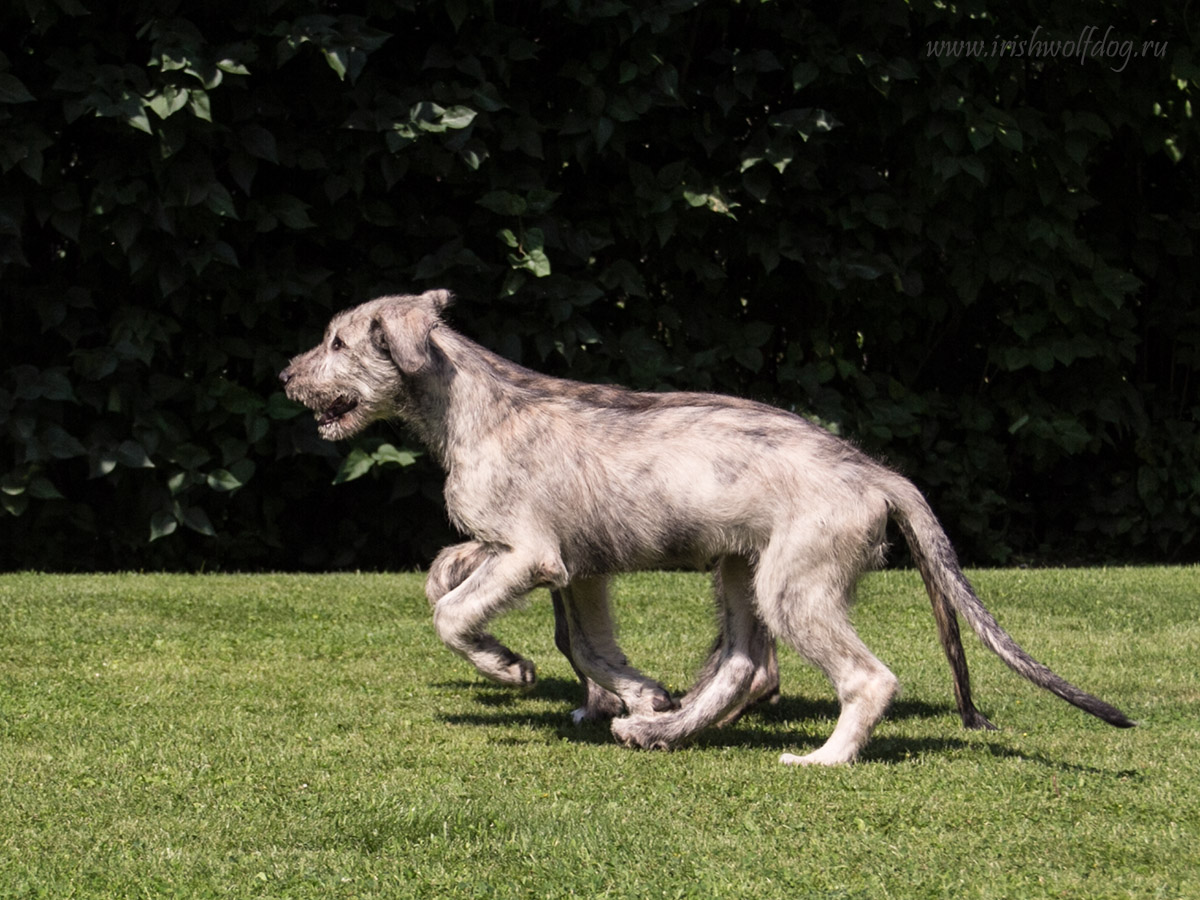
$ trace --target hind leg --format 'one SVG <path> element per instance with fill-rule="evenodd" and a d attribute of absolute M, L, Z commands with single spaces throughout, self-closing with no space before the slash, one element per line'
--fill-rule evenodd
<path fill-rule="evenodd" d="M 717 723 L 718 727 L 724 727 L 737 722 L 740 718 L 758 707 L 778 704 L 781 695 L 776 646 L 774 639 L 765 624 L 756 617 L 754 624 L 754 632 L 751 638 L 752 656 L 756 664 L 755 673 L 745 699 Z"/>
<path fill-rule="evenodd" d="M 721 727 L 731 724 L 759 705 L 777 703 L 780 696 L 778 663 L 775 641 L 764 623 L 756 615 L 749 626 L 752 632 L 749 640 L 750 654 L 756 666 L 750 688 L 739 706 L 730 711 L 717 725 Z M 681 706 L 687 707 L 702 695 L 709 682 L 718 677 L 721 665 L 729 650 L 728 622 L 731 604 L 737 602 L 753 606 L 753 599 L 747 589 L 741 597 L 730 597 L 730 586 L 725 583 L 729 577 L 727 572 L 723 578 L 723 566 L 719 564 L 714 573 L 714 594 L 719 632 L 708 657 L 697 677 L 696 682 L 681 699 Z"/>
<path fill-rule="evenodd" d="M 725 720 L 745 708 L 757 675 L 765 669 L 763 661 L 771 645 L 770 637 L 757 618 L 753 604 L 751 566 L 744 557 L 726 557 L 721 559 L 717 571 L 717 590 L 723 614 L 721 625 L 722 636 L 697 685 L 688 695 L 688 703 L 678 710 L 638 715 L 614 720 L 612 727 L 613 734 L 626 745 L 652 749 L 669 749 L 685 742 L 705 727 Z"/>
<path fill-rule="evenodd" d="M 869 650 L 856 633 L 848 617 L 855 572 L 847 572 L 830 557 L 812 566 L 795 567 L 795 561 L 769 547 L 758 567 L 757 582 L 761 614 L 773 632 L 826 674 L 836 690 L 841 709 L 833 734 L 822 747 L 804 756 L 785 754 L 779 760 L 785 764 L 832 765 L 855 761 L 898 690 L 898 680 Z"/>

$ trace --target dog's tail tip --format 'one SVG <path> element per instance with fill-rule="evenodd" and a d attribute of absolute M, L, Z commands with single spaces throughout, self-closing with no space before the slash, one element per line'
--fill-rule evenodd
<path fill-rule="evenodd" d="M 1080 696 L 1068 696 L 1061 694 L 1064 698 L 1084 711 L 1114 727 L 1123 729 L 1135 727 L 1137 723 L 1125 715 L 1122 711 L 1108 703 L 1091 695 L 1079 691 Z"/>
<path fill-rule="evenodd" d="M 1139 723 L 1134 720 L 1130 719 L 1117 709 L 1114 716 L 1108 717 L 1103 717 L 1104 721 L 1115 727 L 1125 729 L 1136 727 Z"/>

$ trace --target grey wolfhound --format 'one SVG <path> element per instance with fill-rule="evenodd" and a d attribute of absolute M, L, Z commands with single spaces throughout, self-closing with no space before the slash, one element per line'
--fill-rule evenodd
<path fill-rule="evenodd" d="M 400 418 L 413 428 L 446 470 L 445 501 L 454 525 L 474 539 L 443 554 L 430 587 L 437 636 L 489 678 L 512 685 L 533 683 L 534 667 L 487 632 L 487 623 L 540 585 L 560 592 L 573 664 L 596 688 L 593 709 L 612 694 L 612 733 L 627 746 L 670 748 L 735 714 L 771 681 L 774 637 L 791 646 L 828 676 L 840 701 L 840 715 L 828 742 L 806 756 L 782 755 L 782 763 L 837 764 L 855 760 L 898 690 L 897 678 L 868 650 L 850 623 L 849 608 L 860 573 L 881 563 L 887 519 L 898 522 L 929 593 L 942 646 L 951 664 L 959 713 L 967 727 L 991 727 L 973 705 L 955 612 L 962 615 L 989 649 L 1023 677 L 1117 727 L 1133 725 L 1119 710 L 1077 688 L 1025 653 L 986 610 L 963 575 L 949 540 L 921 494 L 911 483 L 820 427 L 786 411 L 742 399 L 701 393 L 645 393 L 548 377 L 516 365 L 456 333 L 440 317 L 452 296 L 444 290 L 380 298 L 334 316 L 319 346 L 296 357 L 280 375 L 289 396 L 314 410 L 322 437 L 344 439 L 378 419 Z M 713 567 L 721 635 L 695 686 L 678 703 L 662 686 L 630 666 L 616 643 L 605 587 L 611 573 L 663 566 Z"/>

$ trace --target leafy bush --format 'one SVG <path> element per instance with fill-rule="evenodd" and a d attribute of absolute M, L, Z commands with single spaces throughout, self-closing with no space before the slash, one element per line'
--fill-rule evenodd
<path fill-rule="evenodd" d="M 380 293 L 446 286 L 459 292 L 455 323 L 486 344 L 547 372 L 648 387 L 731 391 L 804 411 L 890 460 L 926 490 L 966 557 L 977 562 L 1200 558 L 1200 434 L 1196 422 L 1200 312 L 1192 299 L 1198 194 L 1193 96 L 1200 76 L 1179 19 L 1085 2 L 1033 9 L 925 3 L 856 10 L 835 5 L 557 2 L 509 7 L 375 0 L 358 16 L 300 0 L 205 5 L 29 0 L 0 14 L 0 271 L 3 277 L 0 493 L 5 568 L 377 567 L 421 563 L 448 536 L 437 471 L 402 432 L 380 427 L 350 446 L 326 446 L 274 380 L 289 355 L 311 346 L 332 311 Z M 1070 58 L 1048 41 L 1076 41 L 1092 25 L 1099 52 Z"/>

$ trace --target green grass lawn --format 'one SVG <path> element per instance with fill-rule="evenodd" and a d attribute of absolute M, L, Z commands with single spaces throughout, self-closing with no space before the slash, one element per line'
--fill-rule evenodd
<path fill-rule="evenodd" d="M 569 724 L 577 693 L 569 667 L 553 648 L 551 607 L 544 592 L 496 625 L 497 635 L 538 662 L 542 681 L 528 693 L 491 686 L 436 641 L 418 575 L 0 577 L 0 897 L 378 897 L 1017 898 L 1200 897 L 1200 573 L 1195 568 L 975 572 L 983 601 L 1028 650 L 1069 679 L 1124 709 L 1141 727 L 1115 730 L 1020 680 L 968 637 L 977 703 L 1002 730 L 988 734 L 961 730 L 924 590 L 910 571 L 868 576 L 855 617 L 867 642 L 901 679 L 904 691 L 858 765 L 827 770 L 779 766 L 780 751 L 807 752 L 828 737 L 836 710 L 828 685 L 789 651 L 782 654 L 782 703 L 674 753 L 634 752 L 615 745 L 604 728 Z M 648 574 L 621 579 L 616 593 L 623 645 L 634 662 L 678 691 L 686 688 L 713 634 L 706 579 L 696 575 Z"/>

